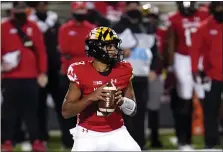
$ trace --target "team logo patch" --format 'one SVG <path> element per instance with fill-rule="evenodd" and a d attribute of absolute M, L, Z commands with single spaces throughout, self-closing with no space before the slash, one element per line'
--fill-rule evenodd
<path fill-rule="evenodd" d="M 217 35 L 218 33 L 218 31 L 214 29 L 212 29 L 208 32 L 212 35 Z"/>

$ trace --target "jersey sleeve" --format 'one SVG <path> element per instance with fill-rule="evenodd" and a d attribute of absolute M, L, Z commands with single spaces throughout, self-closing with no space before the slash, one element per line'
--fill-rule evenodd
<path fill-rule="evenodd" d="M 130 81 L 134 78 L 132 65 L 128 62 L 127 61 L 123 61 L 123 62 L 125 66 L 126 71 L 129 81 Z"/>
<path fill-rule="evenodd" d="M 67 74 L 67 76 L 70 82 L 76 83 L 76 85 L 80 87 L 80 81 L 77 74 L 77 69 L 75 69 L 75 65 L 71 64 L 68 69 Z"/>
<path fill-rule="evenodd" d="M 203 53 L 203 51 L 207 49 L 208 47 L 208 43 L 206 39 L 205 34 L 207 29 L 206 28 L 206 22 L 203 22 L 205 23 L 200 26 L 195 34 L 193 34 L 192 39 L 193 42 L 195 42 L 189 49 L 189 54 L 191 58 L 192 70 L 192 72 L 197 72 L 198 70 L 198 64 L 199 60 Z"/>

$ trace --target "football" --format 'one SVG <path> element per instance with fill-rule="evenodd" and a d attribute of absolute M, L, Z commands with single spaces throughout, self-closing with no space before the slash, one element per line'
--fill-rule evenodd
<path fill-rule="evenodd" d="M 105 116 L 110 114 L 115 111 L 116 106 L 115 103 L 115 95 L 117 88 L 111 83 L 110 83 L 105 87 L 102 89 L 107 90 L 109 91 L 108 95 L 109 93 L 109 97 L 106 98 L 106 101 L 99 101 L 98 104 L 98 111 L 102 113 L 104 116 L 105 114 Z"/>

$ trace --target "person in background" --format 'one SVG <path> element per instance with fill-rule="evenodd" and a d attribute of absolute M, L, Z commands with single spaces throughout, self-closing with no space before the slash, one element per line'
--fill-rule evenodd
<path fill-rule="evenodd" d="M 30 142 L 32 143 L 32 151 L 44 151 L 45 149 L 43 143 L 39 140 L 38 125 L 37 113 L 38 97 L 38 87 L 45 87 L 48 81 L 46 71 L 47 73 L 47 59 L 42 34 L 41 32 L 35 23 L 27 20 L 27 5 L 23 2 L 14 2 L 11 16 L 8 20 L 1 24 L 1 57 L 2 89 L 2 93 L 4 100 L 2 107 L 2 113 L 1 122 L 2 126 L 1 135 L 2 139 L 1 148 L 4 151 L 13 151 L 13 136 L 15 132 L 15 129 L 18 116 L 24 120 L 28 130 Z"/>
<path fill-rule="evenodd" d="M 22 126 L 21 124 L 22 122 L 20 117 L 18 116 L 16 124 L 17 128 L 16 126 L 16 130 L 14 134 L 13 139 L 15 141 L 15 145 L 17 143 L 21 143 L 25 141 L 26 141 L 26 136 L 25 138 L 26 131 L 20 126 Z M 5 13 L 4 17 L 1 18 L 1 23 L 5 23 L 4 22 L 9 20 L 11 15 L 11 10 L 13 7 L 13 2 L 4 2 L 1 7 L 4 8 Z M 1 105 L 4 100 L 3 97 L 1 101 Z"/>
<path fill-rule="evenodd" d="M 58 32 L 60 25 L 57 13 L 53 12 L 48 9 L 48 2 L 44 1 L 39 1 L 37 2 L 32 2 L 33 4 L 34 10 L 29 16 L 29 20 L 36 22 L 36 23 L 40 29 L 44 36 L 44 38 L 46 49 L 48 60 L 48 69 L 47 73 L 48 77 L 48 83 L 46 87 L 42 88 L 39 89 L 38 108 L 38 115 L 39 127 L 40 139 L 46 143 L 47 143 L 48 139 L 49 139 L 48 130 L 48 126 L 47 121 L 48 123 L 47 110 L 47 104 L 46 100 L 49 93 L 52 97 L 55 104 L 55 108 L 61 128 L 63 128 L 64 123 L 63 122 L 64 120 L 61 114 L 61 100 L 59 87 L 60 85 L 60 54 L 57 48 L 58 42 Z M 67 133 L 62 129 L 62 141 L 64 145 L 69 145 L 69 143 L 65 143 L 71 139 L 63 136 Z"/>
<path fill-rule="evenodd" d="M 86 2 L 87 7 L 88 11 L 86 16 L 86 20 L 92 24 L 93 24 L 97 26 L 107 26 L 109 27 L 111 23 L 110 22 L 104 15 L 100 13 L 94 5 L 95 2 Z"/>
<path fill-rule="evenodd" d="M 148 111 L 148 129 L 149 127 L 151 132 L 150 136 L 151 144 L 151 148 L 159 148 L 164 147 L 159 139 L 159 112 L 160 108 L 161 98 L 164 92 L 164 86 L 162 74 L 162 64 L 161 55 L 163 51 L 163 46 L 165 42 L 163 42 L 167 39 L 165 38 L 167 29 L 163 26 L 161 26 L 159 16 L 159 10 L 157 7 L 153 6 L 149 3 L 148 3 L 142 6 L 142 8 L 143 20 L 142 20 L 145 27 L 150 28 L 150 29 L 156 36 L 157 47 L 159 52 L 159 57 L 157 62 L 157 66 L 156 70 L 158 75 L 155 80 L 149 82 L 149 101 L 147 105 Z"/>
<path fill-rule="evenodd" d="M 198 29 L 196 33 L 192 36 L 192 41 L 195 42 L 190 49 L 190 53 L 192 66 L 192 70 L 194 81 L 198 83 L 202 83 L 205 90 L 205 95 L 204 102 L 202 103 L 204 115 L 204 127 L 205 131 L 204 136 L 205 148 L 209 149 L 213 149 L 217 145 L 221 145 L 220 138 L 220 134 L 218 130 L 219 118 L 221 103 L 221 95 L 223 92 L 223 69 L 222 65 L 223 61 L 222 59 L 223 55 L 223 37 L 222 39 L 223 31 L 223 2 L 217 1 L 215 2 L 211 2 L 209 6 L 209 10 L 212 16 L 207 19 Z M 204 71 L 202 76 L 200 72 L 199 73 L 198 64 L 200 56 L 203 56 L 203 61 Z"/>
<path fill-rule="evenodd" d="M 93 2 L 94 4 L 95 9 L 103 16 L 110 21 L 112 25 L 116 23 L 120 20 L 122 15 L 125 13 L 125 9 L 126 5 L 125 2 L 111 1 L 105 1 L 103 2 Z"/>
<path fill-rule="evenodd" d="M 208 10 L 200 9 L 197 7 L 196 2 L 192 2 L 188 1 L 189 2 L 176 2 L 178 11 L 174 13 L 171 13 L 169 18 L 168 33 L 167 49 L 168 55 L 164 57 L 166 57 L 168 61 L 168 68 L 166 67 L 167 71 L 173 70 L 176 78 L 176 87 L 177 93 L 179 97 L 179 100 L 174 107 L 173 112 L 176 116 L 175 122 L 176 124 L 176 128 L 178 139 L 178 148 L 181 150 L 192 150 L 191 142 L 192 138 L 192 114 L 193 108 L 192 101 L 194 88 L 199 99 L 199 100 L 203 100 L 204 96 L 204 91 L 199 83 L 194 84 L 194 83 L 191 71 L 191 62 L 189 54 L 189 50 L 191 46 L 192 46 L 196 43 L 191 40 L 192 35 L 196 32 L 198 27 L 199 27 L 201 22 L 209 17 Z"/>
<path fill-rule="evenodd" d="M 156 67 L 157 52 L 157 48 L 154 33 L 150 32 L 152 31 L 143 26 L 142 21 L 142 14 L 140 10 L 141 6 L 140 7 L 140 2 L 136 1 L 132 1 L 130 2 L 126 2 L 126 14 L 122 16 L 120 21 L 114 25 L 113 29 L 119 34 L 124 44 L 127 39 L 127 42 L 132 42 L 128 40 L 129 36 L 121 36 L 125 33 L 130 33 L 136 42 L 134 47 L 133 45 L 132 48 L 124 50 L 124 55 L 128 54 L 125 59 L 130 62 L 133 67 L 133 71 L 134 77 L 132 81 L 135 92 L 136 98 L 138 105 L 137 109 L 137 114 L 133 117 L 124 116 L 124 118 L 127 128 L 132 136 L 136 141 L 140 145 L 141 149 L 145 149 L 145 128 L 144 126 L 146 110 L 146 105 L 148 101 L 148 80 L 154 81 L 156 77 L 155 67 Z"/>
<path fill-rule="evenodd" d="M 62 61 L 61 69 L 60 90 L 60 92 L 63 97 L 66 95 L 67 89 L 69 86 L 69 81 L 66 75 L 69 65 L 75 62 L 90 59 L 86 56 L 85 51 L 85 45 L 84 41 L 86 36 L 95 26 L 86 21 L 86 15 L 88 10 L 87 9 L 86 2 L 72 2 L 71 5 L 71 11 L 73 19 L 70 20 L 62 25 L 59 29 L 58 41 L 59 49 L 61 53 L 61 63 Z M 64 129 L 64 133 L 66 132 L 64 139 L 68 139 L 69 137 L 69 145 L 65 145 L 68 147 L 66 148 L 71 148 L 73 145 L 72 137 L 69 133 L 69 129 L 74 128 L 76 124 L 76 123 L 73 122 L 77 122 L 77 118 L 76 116 L 66 120 L 64 123 L 64 127 L 61 129 Z M 62 107 L 63 98 L 60 102 L 61 106 L 59 107 Z"/>

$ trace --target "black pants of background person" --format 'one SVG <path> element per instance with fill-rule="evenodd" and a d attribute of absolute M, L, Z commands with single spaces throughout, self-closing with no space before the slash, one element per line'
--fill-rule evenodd
<path fill-rule="evenodd" d="M 149 85 L 148 83 L 149 89 L 149 93 L 148 97 L 149 97 L 147 105 L 148 123 L 148 129 L 150 129 L 150 148 L 162 148 L 163 146 L 159 138 L 159 130 L 160 126 L 159 121 L 160 121 L 159 116 L 161 100 L 161 96 L 163 95 L 164 87 L 163 89 L 163 84 L 162 80 L 158 77 L 158 78 L 152 81 L 149 81 Z"/>
<path fill-rule="evenodd" d="M 48 85 L 44 88 L 40 89 L 39 96 L 38 115 L 40 134 L 42 136 L 40 136 L 42 140 L 48 140 L 48 135 L 47 120 L 47 106 L 46 104 L 47 94 L 51 94 L 52 97 L 55 104 L 55 108 L 60 126 L 62 134 L 62 138 L 61 136 L 63 146 L 67 148 L 71 148 L 73 145 L 73 140 L 71 135 L 69 131 L 71 128 L 75 127 L 76 123 L 76 118 L 66 119 L 63 118 L 61 113 L 62 109 L 62 103 L 69 85 L 69 83 L 68 79 L 64 76 L 61 77 L 58 70 L 58 72 L 49 72 L 48 76 L 49 80 Z"/>
<path fill-rule="evenodd" d="M 177 91 L 175 87 L 171 92 L 171 106 L 173 117 L 175 121 L 175 132 L 178 140 L 178 144 L 180 145 L 191 144 L 192 136 L 192 118 L 193 108 L 192 101 L 190 102 L 182 102 L 177 94 Z"/>
<path fill-rule="evenodd" d="M 162 148 L 163 146 L 159 138 L 159 130 L 160 126 L 159 121 L 160 121 L 159 116 L 159 110 L 149 110 L 148 108 L 148 128 L 149 128 L 151 133 L 150 134 L 150 140 L 151 144 L 150 147 L 153 148 Z"/>
<path fill-rule="evenodd" d="M 13 141 L 15 141 L 15 145 L 16 144 L 23 142 L 28 140 L 27 139 L 26 133 L 27 133 L 25 129 L 23 128 L 22 127 L 22 122 L 23 122 L 21 117 L 18 116 L 15 129 L 14 136 L 13 137 Z"/>
<path fill-rule="evenodd" d="M 211 90 L 205 92 L 205 97 L 203 105 L 204 121 L 205 135 L 204 133 L 205 144 L 207 148 L 212 148 L 217 145 L 220 145 L 220 134 L 218 129 L 219 123 L 219 115 L 221 104 L 221 95 L 223 92 L 223 81 L 220 81 L 212 80 Z"/>
<path fill-rule="evenodd" d="M 30 139 L 31 143 L 32 142 L 37 139 L 38 139 L 38 126 L 37 113 L 38 91 L 38 87 L 36 79 L 3 79 L 2 82 L 2 93 L 3 97 L 2 112 L 1 122 L 2 126 L 1 129 L 1 133 L 2 143 L 7 140 L 13 140 L 13 137 L 15 133 L 17 118 L 21 118 L 25 123 L 27 127 Z"/>
<path fill-rule="evenodd" d="M 124 116 L 124 118 L 125 124 L 130 134 L 139 145 L 142 148 L 140 149 L 144 149 L 145 143 L 146 143 L 145 138 L 145 128 L 144 126 L 145 122 L 146 106 L 148 99 L 148 78 L 146 77 L 134 77 L 132 81 L 133 86 L 136 98 L 137 104 L 137 111 L 136 115 L 132 117 L 128 116 Z"/>

